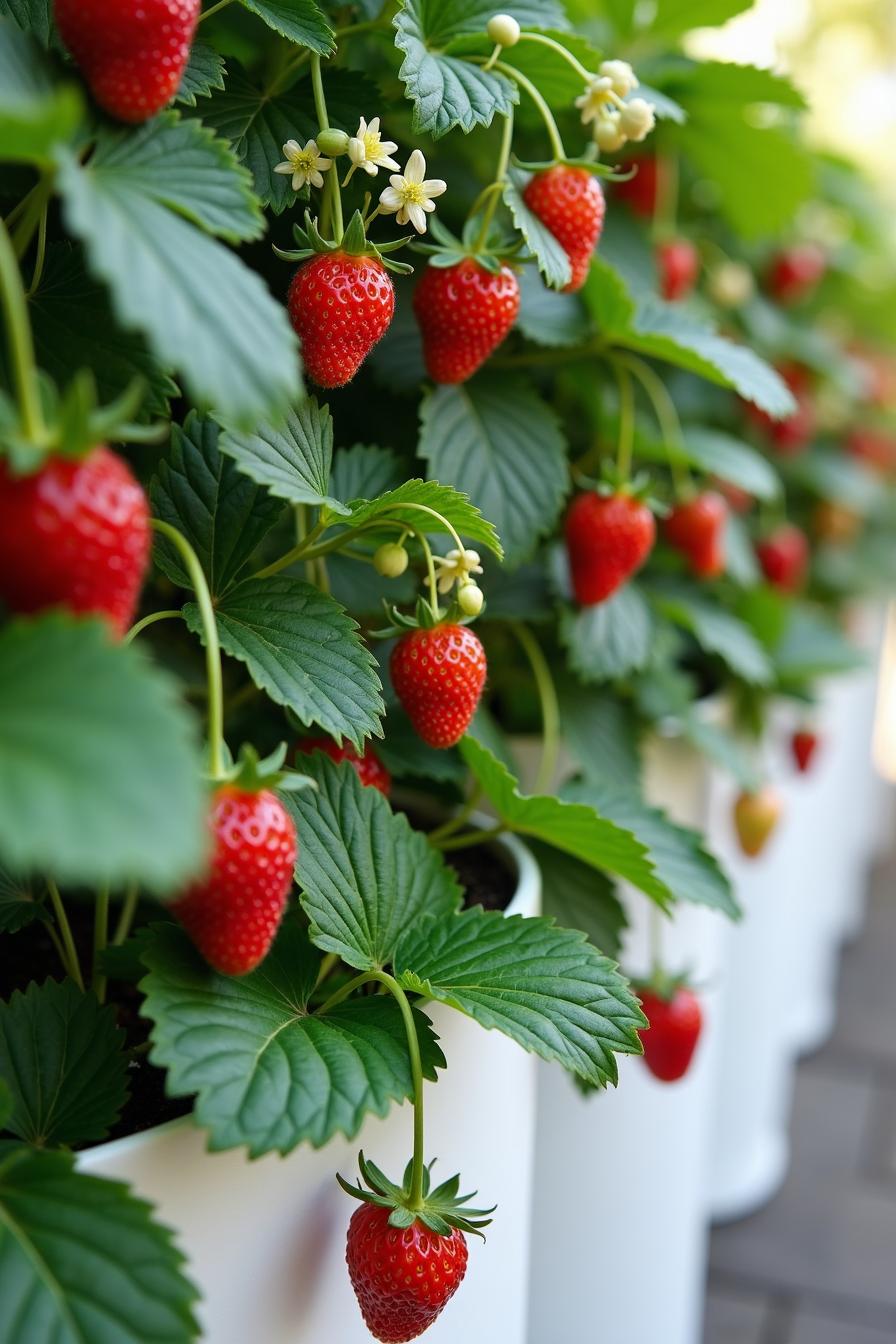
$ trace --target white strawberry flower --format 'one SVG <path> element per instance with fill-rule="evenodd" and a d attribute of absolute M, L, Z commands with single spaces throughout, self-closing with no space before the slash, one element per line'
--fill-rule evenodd
<path fill-rule="evenodd" d="M 620 149 L 626 142 L 628 138 L 621 124 L 620 114 L 607 108 L 603 114 L 595 120 L 593 134 L 599 149 L 606 152 L 612 152 Z"/>
<path fill-rule="evenodd" d="M 437 556 L 433 557 L 438 570 L 438 592 L 447 593 L 456 582 L 463 585 L 469 582 L 471 575 L 483 573 L 479 553 L 471 549 L 460 550 L 455 548 L 451 550 L 443 557 Z"/>
<path fill-rule="evenodd" d="M 611 78 L 599 75 L 591 79 L 586 86 L 584 93 L 575 100 L 575 105 L 581 112 L 581 120 L 584 125 L 588 125 L 603 115 L 615 96 L 613 91 Z"/>
<path fill-rule="evenodd" d="M 390 178 L 390 186 L 383 190 L 379 199 L 379 209 L 385 213 L 395 213 L 399 225 L 411 224 L 420 235 L 426 231 L 426 214 L 435 210 L 433 199 L 446 191 L 446 183 L 439 179 L 425 180 L 426 163 L 422 152 L 415 149 L 409 157 L 403 174 L 393 174 Z"/>
<path fill-rule="evenodd" d="M 620 125 L 628 139 L 638 142 L 643 141 L 655 126 L 655 114 L 651 105 L 641 98 L 635 98 L 624 104 L 619 113 Z"/>
<path fill-rule="evenodd" d="M 609 79 L 612 90 L 618 97 L 624 98 L 631 92 L 640 86 L 630 63 L 619 60 L 605 60 L 599 67 L 599 75 Z"/>
<path fill-rule="evenodd" d="M 291 176 L 291 188 L 297 192 L 308 183 L 317 188 L 324 186 L 322 174 L 332 166 L 332 160 L 321 155 L 316 141 L 312 138 L 302 147 L 297 140 L 291 139 L 282 146 L 284 161 L 275 166 L 274 173 Z"/>
<path fill-rule="evenodd" d="M 346 179 L 347 182 L 354 171 L 359 168 L 374 177 L 380 168 L 397 171 L 401 165 L 391 157 L 391 153 L 397 149 L 397 142 L 383 141 L 380 131 L 380 117 L 375 117 L 369 123 L 361 116 L 356 134 L 350 138 L 347 150 L 352 166 Z"/>

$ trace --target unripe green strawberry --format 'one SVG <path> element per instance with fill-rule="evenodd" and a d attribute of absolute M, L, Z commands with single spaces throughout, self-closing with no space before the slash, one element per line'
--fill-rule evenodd
<path fill-rule="evenodd" d="M 288 306 L 290 320 L 301 341 L 305 366 L 311 379 L 321 387 L 341 387 L 352 379 L 371 350 L 389 328 L 394 312 L 394 287 L 386 270 L 378 258 L 337 252 L 317 254 L 298 268 L 289 287 Z"/>
<path fill-rule="evenodd" d="M 565 293 L 581 289 L 587 277 L 592 255 L 601 235 L 605 212 L 604 196 L 597 178 L 586 169 L 569 167 L 561 164 L 534 175 L 523 192 L 525 203 L 559 242 L 569 257 L 571 268 L 571 279 L 565 287 Z"/>
<path fill-rule="evenodd" d="M 496 275 L 469 256 L 447 267 L 428 265 L 414 294 L 413 307 L 422 334 L 424 356 L 428 373 L 439 384 L 457 384 L 469 379 L 504 339 L 514 324 L 519 310 L 520 292 L 516 274 L 505 264 Z"/>
<path fill-rule="evenodd" d="M 441 624 L 429 629 L 419 628 L 401 636 L 394 647 L 390 658 L 390 671 L 395 692 L 419 736 L 429 745 L 436 748 L 447 748 L 454 745 L 465 733 L 474 715 L 486 677 L 486 656 L 480 640 L 469 627 L 451 624 Z"/>

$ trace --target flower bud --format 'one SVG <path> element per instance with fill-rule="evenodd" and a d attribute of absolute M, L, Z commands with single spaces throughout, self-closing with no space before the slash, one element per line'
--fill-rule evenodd
<path fill-rule="evenodd" d="M 501 13 L 493 16 L 488 22 L 486 32 L 491 41 L 504 47 L 513 47 L 520 39 L 520 26 L 516 19 L 510 15 Z"/>
<path fill-rule="evenodd" d="M 609 79 L 612 90 L 618 97 L 625 97 L 640 85 L 630 64 L 620 60 L 607 60 L 601 63 L 599 70 L 600 75 Z"/>
<path fill-rule="evenodd" d="M 638 142 L 643 141 L 655 126 L 655 116 L 653 108 L 643 99 L 637 98 L 629 101 L 620 109 L 619 116 L 621 129 L 629 139 Z"/>
<path fill-rule="evenodd" d="M 619 116 L 613 113 L 607 112 L 597 118 L 594 124 L 594 138 L 600 150 L 610 152 L 618 150 L 626 143 L 627 137 L 621 126 Z"/>
<path fill-rule="evenodd" d="M 483 593 L 476 583 L 471 580 L 458 589 L 457 596 L 458 605 L 463 614 L 469 617 L 478 616 L 483 606 Z"/>
<path fill-rule="evenodd" d="M 374 567 L 381 576 L 389 578 L 396 578 L 400 576 L 406 571 L 409 560 L 408 553 L 401 544 L 394 542 L 387 542 L 380 546 L 375 553 L 373 559 Z"/>
<path fill-rule="evenodd" d="M 348 151 L 349 143 L 349 136 L 343 131 L 331 128 L 319 131 L 315 141 L 322 154 L 332 157 L 337 157 L 343 155 Z"/>
<path fill-rule="evenodd" d="M 711 270 L 708 280 L 708 288 L 710 296 L 719 306 L 727 308 L 736 308 L 749 301 L 755 289 L 752 273 L 745 264 L 727 259 Z"/>

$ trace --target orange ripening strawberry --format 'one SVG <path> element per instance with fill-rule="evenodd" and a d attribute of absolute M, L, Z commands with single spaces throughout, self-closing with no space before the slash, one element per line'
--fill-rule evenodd
<path fill-rule="evenodd" d="M 584 606 L 596 605 L 610 596 L 647 560 L 655 540 L 655 522 L 649 508 L 640 500 L 621 492 L 605 495 L 592 491 L 581 494 L 574 499 L 566 515 L 565 534 L 572 586 L 577 601 Z"/>
<path fill-rule="evenodd" d="M 705 578 L 716 577 L 723 573 L 725 566 L 724 533 L 728 517 L 728 508 L 722 495 L 713 491 L 706 491 L 675 507 L 665 521 L 665 534 L 669 543 L 687 557 L 692 571 L 696 576 Z"/>
<path fill-rule="evenodd" d="M 29 613 L 61 605 L 78 614 L 98 614 L 107 618 L 118 637 L 131 625 L 150 555 L 149 510 L 144 492 L 125 461 L 101 444 L 82 457 L 50 456 L 36 472 L 23 476 L 12 475 L 7 464 L 0 460 L 0 596 L 14 612 Z"/>
<path fill-rule="evenodd" d="M 396 694 L 418 735 L 430 746 L 441 749 L 453 746 L 464 735 L 475 713 L 485 681 L 487 668 L 485 652 L 477 635 L 466 626 L 443 623 L 430 628 L 415 629 L 401 636 L 393 648 L 390 660 L 390 672 Z"/>
<path fill-rule="evenodd" d="M 745 855 L 752 858 L 757 856 L 762 852 L 780 820 L 782 809 L 781 803 L 776 793 L 767 786 L 756 792 L 742 792 L 736 800 L 734 810 L 734 822 L 740 846 Z"/>
<path fill-rule="evenodd" d="M 696 248 L 688 239 L 674 238 L 659 243 L 656 248 L 656 260 L 660 293 L 663 299 L 668 302 L 677 302 L 687 297 L 695 287 L 700 271 L 700 258 Z"/>
<path fill-rule="evenodd" d="M 862 521 L 860 515 L 837 501 L 823 498 L 816 504 L 812 514 L 812 525 L 814 533 L 819 539 L 832 545 L 845 545 L 852 541 L 861 529 Z"/>
<path fill-rule="evenodd" d="M 346 761 L 351 764 L 363 785 L 373 787 L 388 797 L 391 787 L 391 775 L 375 753 L 371 745 L 367 742 L 362 756 L 347 740 L 339 745 L 331 737 L 316 736 L 303 739 L 297 743 L 297 751 L 308 754 L 320 749 L 337 764 Z"/>
<path fill-rule="evenodd" d="M 201 9 L 200 0 L 109 0 L 54 0 L 54 13 L 60 36 L 83 72 L 95 101 L 115 118 L 128 123 L 141 123 L 156 115 L 174 97 L 180 85 Z"/>
<path fill-rule="evenodd" d="M 792 593 L 799 591 L 805 582 L 809 560 L 809 546 L 805 534 L 795 525 L 783 524 L 756 545 L 756 551 L 763 573 L 770 584 L 782 591 Z"/>
<path fill-rule="evenodd" d="M 644 1062 L 652 1074 L 661 1081 L 669 1083 L 680 1080 L 688 1071 L 702 1030 L 703 1016 L 700 1002 L 694 991 L 684 984 L 676 984 L 669 994 L 660 995 L 647 988 L 638 988 L 642 1009 L 650 1026 L 638 1032 L 644 1051 Z"/>
<path fill-rule="evenodd" d="M 494 273 L 471 257 L 466 257 L 451 266 L 428 265 L 414 293 L 413 307 L 422 336 L 424 358 L 429 375 L 439 384 L 456 384 L 468 380 L 503 341 L 513 326 L 519 311 L 520 293 L 517 277 L 508 265 L 503 265 Z"/>
<path fill-rule="evenodd" d="M 600 239 L 605 215 L 605 199 L 598 180 L 586 169 L 558 165 L 532 176 L 523 193 L 525 203 L 558 241 L 570 259 L 571 277 L 563 292 L 572 292 L 581 289 L 587 277 L 592 255 Z"/>
<path fill-rule="evenodd" d="M 170 907 L 210 966 L 226 975 L 242 975 L 251 971 L 265 958 L 278 929 L 292 886 L 297 843 L 294 823 L 277 796 L 269 789 L 249 790 L 226 784 L 215 790 L 209 822 L 213 844 L 210 866 L 205 876 L 193 883 Z"/>
<path fill-rule="evenodd" d="M 338 251 L 317 254 L 302 264 L 295 273 L 288 292 L 288 309 L 291 322 L 301 341 L 303 358 L 309 377 L 322 388 L 342 387 L 352 379 L 372 349 L 389 328 L 394 312 L 394 287 L 386 269 L 377 258 Z"/>

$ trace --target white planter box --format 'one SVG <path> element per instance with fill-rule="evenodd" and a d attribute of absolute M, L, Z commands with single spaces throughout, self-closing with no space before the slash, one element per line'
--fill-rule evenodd
<path fill-rule="evenodd" d="M 199 1311 L 207 1344 L 369 1344 L 370 1336 L 361 1319 L 344 1263 L 345 1231 L 355 1204 L 336 1184 L 335 1171 L 354 1179 L 359 1147 L 393 1178 L 399 1179 L 412 1152 L 411 1108 L 395 1108 L 385 1120 L 370 1119 L 353 1141 L 336 1140 L 318 1152 L 303 1146 L 285 1159 L 273 1154 L 251 1163 L 241 1151 L 207 1154 L 204 1135 L 187 1120 L 88 1150 L 79 1156 L 79 1167 L 96 1175 L 122 1178 L 157 1206 L 161 1220 L 174 1228 L 204 1299 Z M 529 1255 L 531 1172 L 534 1131 L 534 1060 L 497 1031 L 486 1031 L 458 1012 L 433 1004 L 430 1009 L 449 1068 L 441 1083 L 426 1086 L 426 1149 L 444 1178 L 461 1171 L 464 1189 L 478 1188 L 483 1202 L 499 1205 L 486 1245 L 471 1237 L 469 1267 L 463 1286 L 426 1338 L 434 1343 L 523 1344 Z M 528 851 L 512 837 L 503 842 L 516 866 L 520 883 L 507 914 L 538 914 L 540 906 L 540 873 Z"/>
<path fill-rule="evenodd" d="M 638 1058 L 620 1058 L 619 1089 L 583 1098 L 568 1078 L 539 1065 L 537 1152 L 529 1344 L 700 1344 L 706 1250 L 705 1170 L 717 1051 L 721 972 L 730 925 L 724 916 L 696 907 L 680 907 L 673 920 L 663 919 L 663 953 L 672 970 L 689 966 L 701 988 L 706 1024 L 692 1067 L 683 1081 L 669 1085 L 657 1082 Z M 656 738 L 648 749 L 645 774 L 647 797 L 684 824 L 703 829 L 709 767 L 686 743 Z M 648 970 L 648 899 L 635 891 L 624 894 L 632 923 L 626 942 L 624 967 L 637 973 Z M 562 1219 L 567 1231 L 560 1239 L 555 1230 Z"/>

